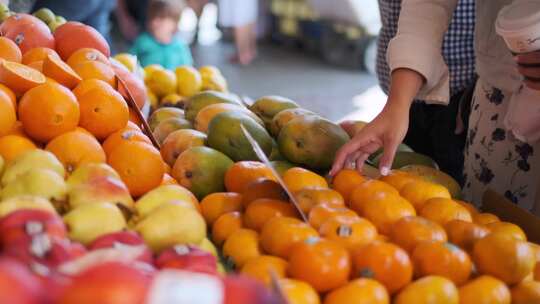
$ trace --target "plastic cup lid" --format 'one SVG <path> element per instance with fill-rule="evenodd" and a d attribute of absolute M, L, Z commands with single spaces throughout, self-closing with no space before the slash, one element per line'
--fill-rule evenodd
<path fill-rule="evenodd" d="M 536 0 L 524 0 L 520 1 L 517 1 L 503 8 L 499 13 L 497 20 L 497 31 L 501 34 L 511 34 L 515 32 L 522 31 L 533 26 L 540 25 L 540 1 Z"/>

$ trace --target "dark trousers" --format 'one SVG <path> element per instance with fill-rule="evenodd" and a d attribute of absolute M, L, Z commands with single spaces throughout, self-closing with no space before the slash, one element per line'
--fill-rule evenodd
<path fill-rule="evenodd" d="M 463 182 L 464 149 L 468 124 L 468 116 L 472 90 L 468 89 L 463 92 L 453 95 L 448 106 L 440 105 L 427 104 L 423 102 L 414 102 L 410 111 L 410 119 L 408 132 L 405 138 L 404 143 L 410 146 L 414 151 L 429 156 L 435 160 L 442 171 L 453 177 L 461 186 Z M 455 134 L 456 126 L 456 120 L 459 114 L 464 124 L 463 132 L 459 134 Z"/>

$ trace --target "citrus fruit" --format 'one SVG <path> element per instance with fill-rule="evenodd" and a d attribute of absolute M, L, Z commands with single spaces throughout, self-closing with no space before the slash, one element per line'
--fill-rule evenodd
<path fill-rule="evenodd" d="M 468 280 L 472 270 L 472 263 L 467 253 L 458 247 L 450 243 L 446 243 L 434 241 L 425 241 L 416 246 L 411 256 L 413 263 L 415 272 L 417 277 L 422 277 L 430 275 L 436 275 L 445 277 L 451 280 L 458 286 L 462 285 Z"/>
<path fill-rule="evenodd" d="M 417 210 L 421 210 L 423 205 L 428 199 L 435 198 L 443 198 L 450 199 L 451 196 L 448 190 L 442 185 L 436 184 L 421 180 L 417 180 L 406 184 L 401 190 L 400 194 L 412 204 Z"/>
<path fill-rule="evenodd" d="M 32 150 L 37 148 L 33 142 L 27 138 L 19 135 L 7 135 L 0 138 L 0 155 L 6 163 L 10 163 L 17 157 L 27 151 Z"/>
<path fill-rule="evenodd" d="M 178 94 L 185 97 L 190 97 L 200 91 L 202 87 L 202 78 L 198 70 L 190 66 L 182 66 L 176 68 L 175 72 L 178 85 Z"/>
<path fill-rule="evenodd" d="M 343 286 L 332 291 L 325 297 L 324 304 L 340 304 L 344 303 L 367 304 L 386 304 L 390 303 L 390 298 L 386 289 L 382 284 L 374 280 L 365 278 L 361 278 L 352 281 Z"/>
<path fill-rule="evenodd" d="M 82 79 L 79 75 L 77 75 L 69 65 L 61 60 L 58 56 L 52 55 L 48 55 L 43 61 L 42 71 L 44 75 L 53 79 L 59 83 L 70 89 L 72 89 L 80 83 Z"/>
<path fill-rule="evenodd" d="M 472 217 L 468 210 L 459 204 L 452 200 L 447 198 L 432 198 L 425 201 L 419 213 L 422 216 L 433 221 L 438 223 L 443 226 L 450 221 L 457 219 L 472 222 Z"/>
<path fill-rule="evenodd" d="M 216 245 L 222 245 L 228 238 L 231 234 L 242 227 L 242 216 L 240 212 L 231 212 L 220 215 L 214 223 L 212 227 L 212 239 Z"/>
<path fill-rule="evenodd" d="M 328 219 L 323 223 L 319 229 L 319 232 L 321 236 L 337 242 L 351 252 L 355 249 L 373 242 L 376 238 L 378 234 L 375 226 L 367 220 L 362 218 L 354 218 L 337 216 Z"/>
<path fill-rule="evenodd" d="M 261 252 L 258 241 L 259 237 L 257 232 L 249 229 L 242 228 L 233 232 L 226 240 L 223 247 L 223 254 L 226 259 L 228 264 L 234 268 L 239 270 L 251 259 L 260 256 Z"/>
<path fill-rule="evenodd" d="M 258 179 L 263 178 L 274 180 L 276 180 L 270 168 L 260 162 L 254 161 L 241 161 L 236 163 L 227 170 L 225 177 L 225 185 L 228 191 L 242 193 L 248 185 Z"/>
<path fill-rule="evenodd" d="M 226 213 L 231 212 L 238 211 L 242 211 L 242 198 L 241 194 L 230 192 L 222 192 L 218 193 L 213 193 L 205 197 L 200 203 L 201 213 L 205 219 L 207 224 L 211 226 L 220 216 Z"/>
<path fill-rule="evenodd" d="M 442 226 L 435 222 L 421 217 L 412 216 L 402 218 L 393 224 L 389 236 L 392 242 L 398 245 L 410 253 L 412 253 L 416 246 L 420 243 L 426 241 L 432 241 L 447 242 L 447 235 Z"/>
<path fill-rule="evenodd" d="M 283 259 L 277 257 L 266 255 L 260 255 L 262 256 L 255 257 L 247 261 L 241 269 L 240 272 L 243 275 L 250 277 L 259 281 L 264 284 L 268 287 L 272 287 L 272 278 L 270 273 L 273 272 L 278 279 L 284 278 L 286 275 L 286 270 L 288 263 Z"/>
<path fill-rule="evenodd" d="M 46 79 L 44 75 L 40 72 L 30 67 L 25 66 L 25 65 L 10 61 L 0 61 L 0 83 L 8 87 L 12 90 L 17 94 L 22 94 L 35 87 L 45 83 Z"/>
<path fill-rule="evenodd" d="M 396 297 L 394 303 L 397 304 L 409 304 L 407 303 L 424 304 L 434 303 L 441 304 L 459 304 L 459 295 L 456 286 L 448 279 L 438 276 L 428 276 L 415 281 L 403 289 Z"/>
<path fill-rule="evenodd" d="M 17 62 L 21 62 L 22 58 L 22 55 L 20 50 L 16 43 L 9 39 L 4 37 L 0 37 L 0 59 L 3 59 L 9 61 Z"/>
<path fill-rule="evenodd" d="M 111 87 L 116 88 L 117 84 L 115 73 L 113 69 L 108 65 L 99 61 L 84 61 L 79 63 L 72 67 L 75 73 L 80 76 L 83 80 L 96 79 L 101 80 L 109 84 Z"/>
<path fill-rule="evenodd" d="M 484 275 L 476 278 L 468 282 L 459 288 L 459 293 L 460 303 L 465 304 L 510 304 L 511 300 L 510 291 L 506 285 L 501 281 L 493 277 Z"/>
<path fill-rule="evenodd" d="M 261 231 L 265 224 L 270 220 L 275 217 L 280 217 L 284 216 L 289 217 L 296 217 L 296 212 L 294 208 L 291 204 L 287 202 L 263 198 L 254 201 L 249 204 L 245 211 L 243 219 L 244 225 L 246 227 L 257 231 Z"/>
<path fill-rule="evenodd" d="M 47 144 L 46 149 L 54 154 L 62 162 L 68 173 L 72 172 L 81 165 L 87 163 L 106 163 L 106 155 L 98 141 L 91 135 L 78 130 L 74 130 L 62 134 L 54 138 Z"/>
<path fill-rule="evenodd" d="M 295 218 L 285 217 L 274 217 L 265 224 L 261 232 L 260 239 L 261 245 L 265 252 L 272 255 L 284 258 L 288 258 L 290 256 L 292 248 L 297 244 L 311 237 L 317 237 L 318 235 L 317 231 L 304 222 Z"/>
<path fill-rule="evenodd" d="M 305 188 L 309 187 L 313 187 L 328 188 L 328 184 L 326 180 L 321 176 L 309 170 L 298 167 L 294 167 L 286 171 L 283 175 L 283 180 L 290 191 L 294 193 Z"/>

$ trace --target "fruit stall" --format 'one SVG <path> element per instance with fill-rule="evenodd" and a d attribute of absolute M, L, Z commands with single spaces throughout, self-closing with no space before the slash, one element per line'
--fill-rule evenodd
<path fill-rule="evenodd" d="M 122 53 L 111 57 L 109 45 L 97 31 L 84 24 L 67 21 L 46 9 L 30 14 L 14 13 L 0 6 L 0 258 L 0 303 L 19 304 L 179 304 L 190 303 L 213 304 L 474 303 L 540 303 L 540 246 L 530 240 L 538 241 L 538 220 L 521 213 L 522 221 L 513 222 L 500 216 L 523 211 L 502 212 L 494 206 L 484 210 L 460 199 L 460 185 L 440 170 L 433 161 L 402 144 L 391 174 L 379 177 L 377 169 L 380 151 L 369 158 L 362 173 L 345 169 L 332 178 L 326 176 L 337 150 L 365 125 L 359 122 L 345 128 L 301 107 L 292 100 L 277 95 L 246 99 L 229 92 L 226 77 L 215 67 L 179 67 L 171 71 L 157 65 L 141 67 L 134 56 Z M 148 116 L 141 109 L 151 108 Z"/>

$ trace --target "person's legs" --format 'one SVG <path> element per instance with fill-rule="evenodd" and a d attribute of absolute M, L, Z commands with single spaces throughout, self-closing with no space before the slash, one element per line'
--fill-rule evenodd
<path fill-rule="evenodd" d="M 249 64 L 254 59 L 254 55 L 252 48 L 253 43 L 252 42 L 252 36 L 251 32 L 253 28 L 253 24 L 245 24 L 247 25 L 238 26 L 234 28 L 234 36 L 237 52 L 236 56 L 240 64 L 245 65 Z"/>

